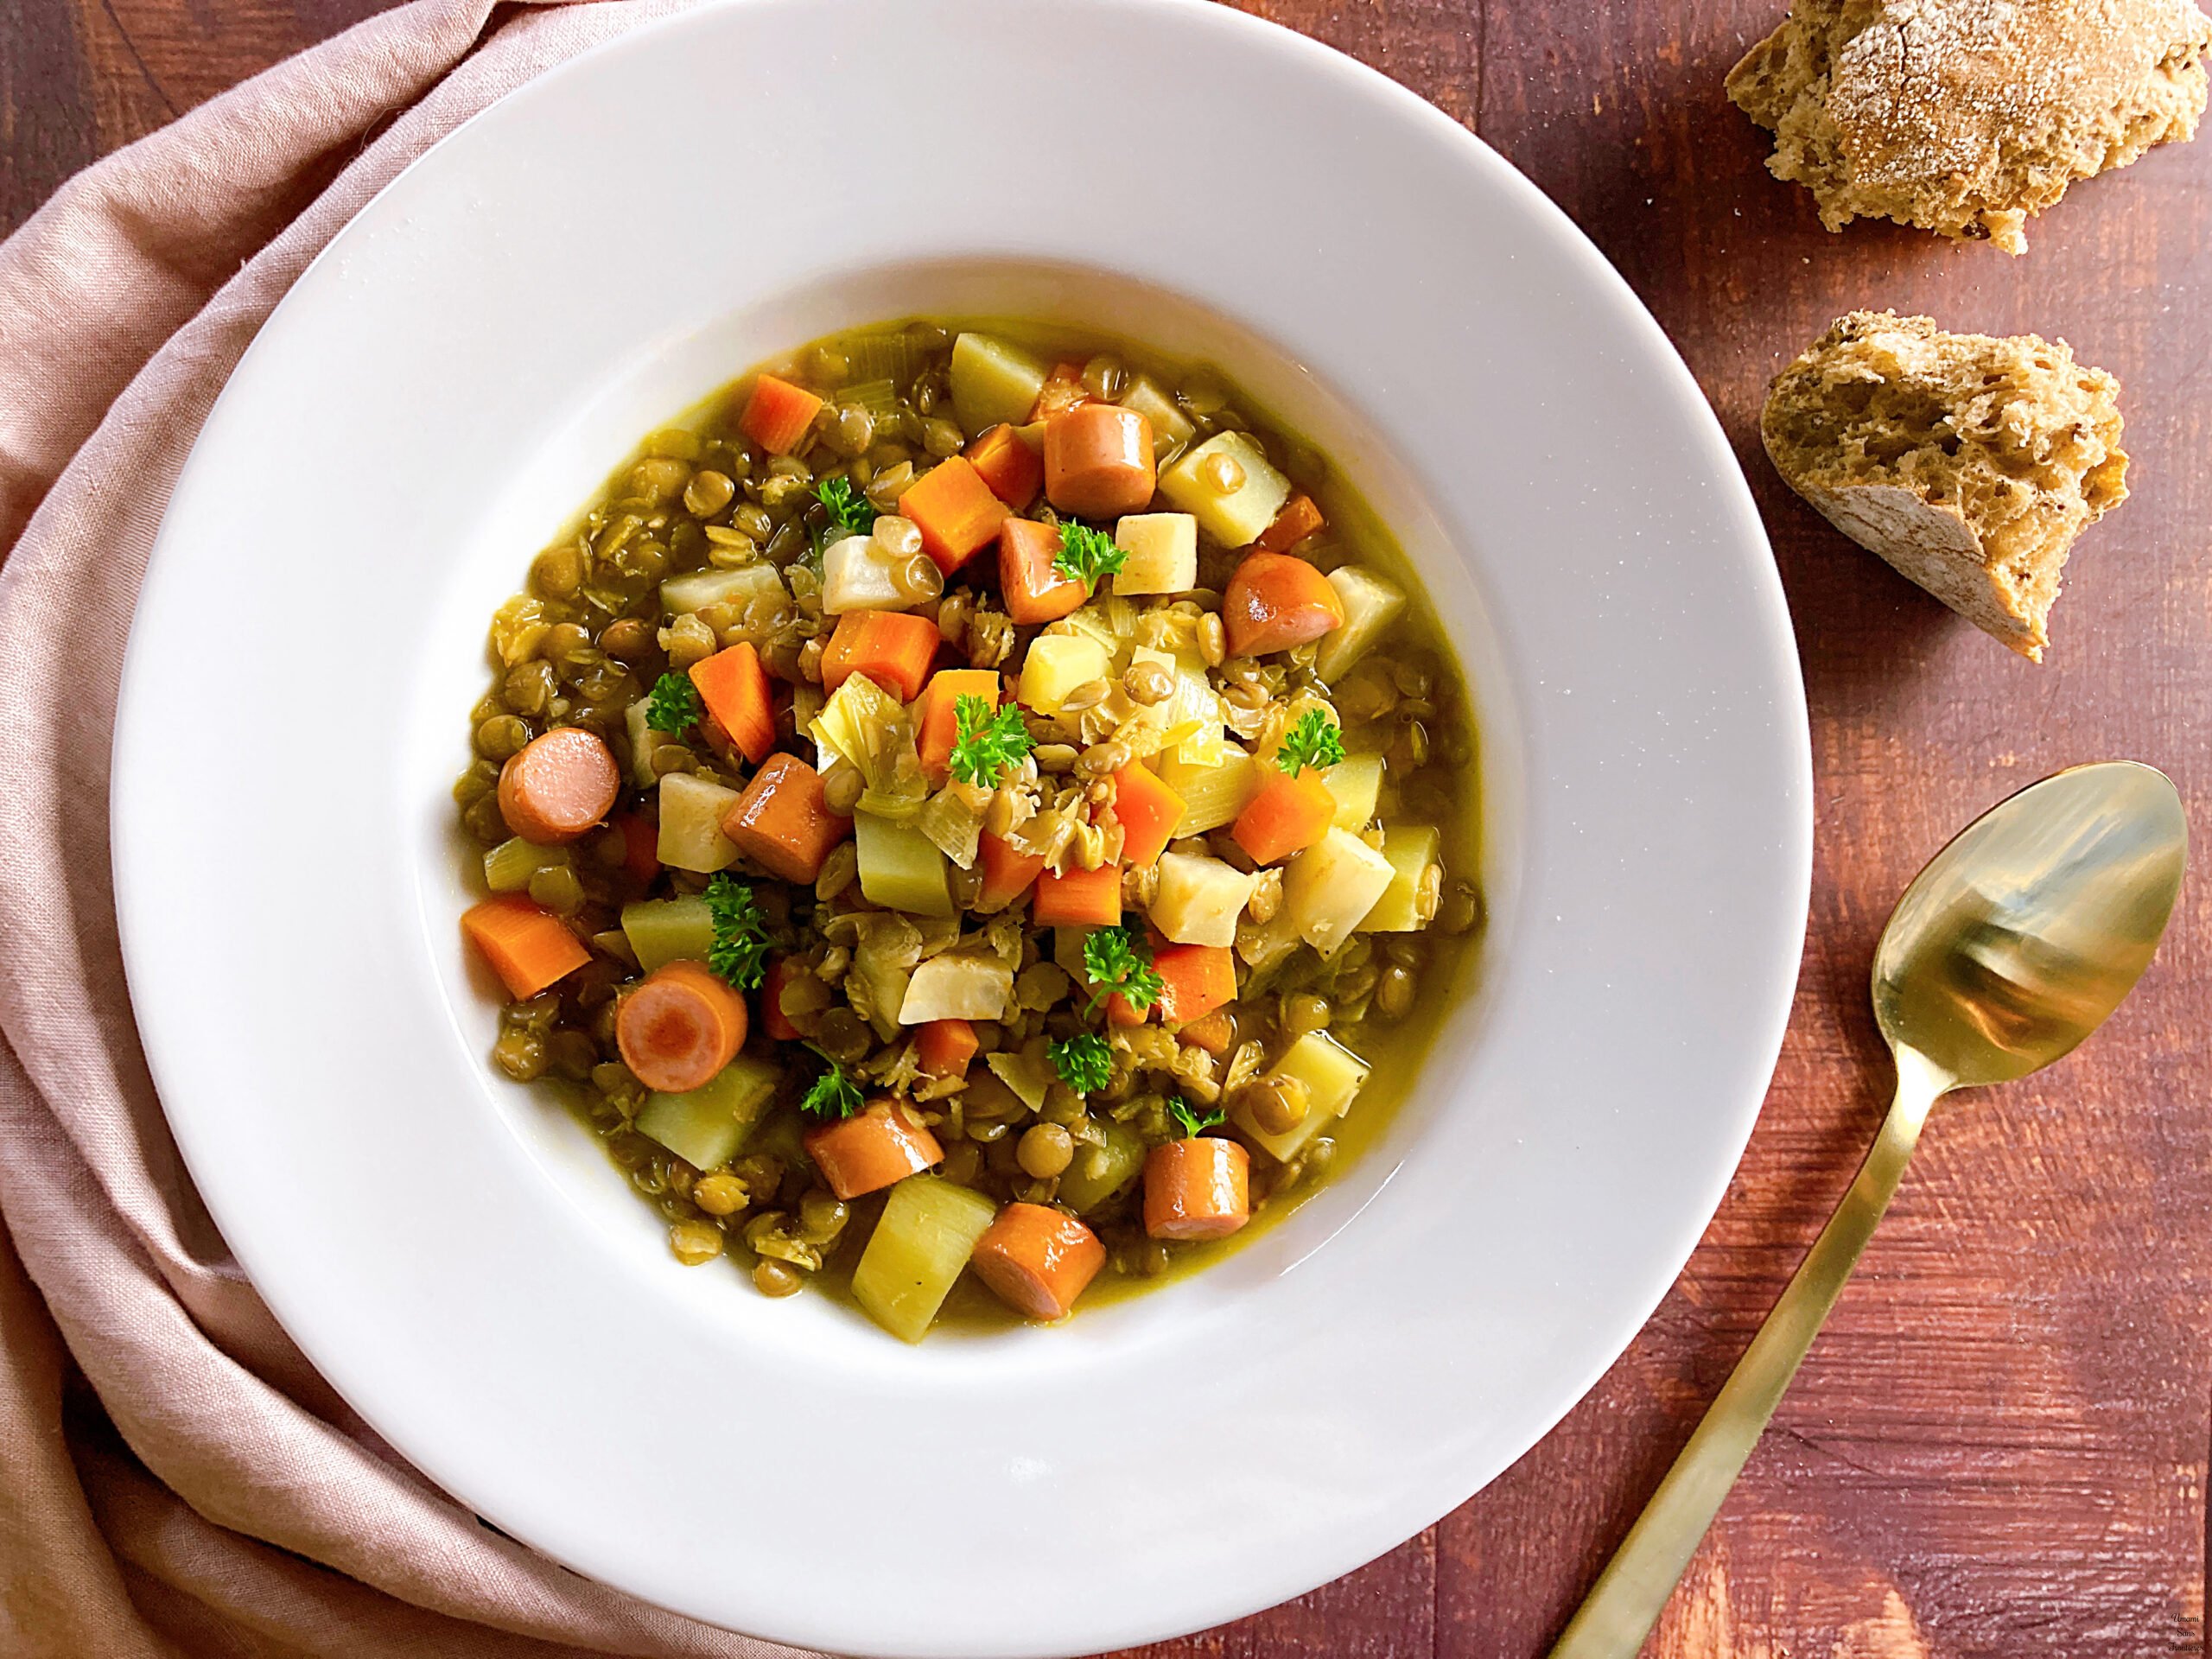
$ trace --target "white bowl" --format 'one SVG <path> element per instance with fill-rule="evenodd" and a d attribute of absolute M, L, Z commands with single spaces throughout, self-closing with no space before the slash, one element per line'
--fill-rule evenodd
<path fill-rule="evenodd" d="M 587 1573 L 707 1621 L 848 1653 L 987 1656 L 1086 1652 L 1209 1625 L 1302 1592 L 1374 1557 L 1455 1506 L 1524 1452 L 1584 1392 L 1648 1316 L 1716 1205 L 1770 1075 L 1799 957 L 1810 862 L 1808 741 L 1791 634 L 1762 531 L 1720 430 L 1659 330 L 1588 244 L 1519 176 L 1438 111 L 1345 58 L 1224 8 L 1163 0 L 751 0 L 658 24 L 547 74 L 448 137 L 370 206 L 296 286 L 233 376 L 176 487 L 132 636 L 116 748 L 114 853 L 126 954 L 146 1046 L 180 1143 L 226 1236 L 291 1334 L 359 1412 L 431 1478 L 502 1528 Z M 842 324 L 920 312 L 1024 313 L 1103 326 L 1216 360 L 1325 447 L 1400 534 L 1465 656 L 1482 714 L 1492 920 L 1480 982 L 1384 1141 L 1284 1224 L 1198 1279 L 1043 1330 L 898 1344 L 821 1297 L 769 1303 L 729 1273 L 675 1265 L 658 1223 L 559 1110 L 489 1071 L 494 1004 L 462 959 L 450 803 L 489 610 L 640 434 L 764 355 Z"/>

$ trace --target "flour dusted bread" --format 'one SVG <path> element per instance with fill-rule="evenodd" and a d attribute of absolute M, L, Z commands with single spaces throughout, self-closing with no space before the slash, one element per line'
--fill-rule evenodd
<path fill-rule="evenodd" d="M 2130 162 L 2154 144 L 2190 138 L 2207 102 L 2206 54 L 2212 49 L 2212 23 L 2191 0 L 1794 0 L 1789 17 L 1738 63 L 1726 82 L 1731 99 L 1776 137 L 1770 171 L 1811 189 L 1832 231 L 1859 217 L 1885 217 L 1961 239 L 1988 238 L 2012 253 L 2024 251 L 2024 220 L 2057 201 L 2072 182 Z"/>
<path fill-rule="evenodd" d="M 2040 662 L 2063 564 L 2078 534 L 2126 497 L 2117 382 L 2108 372 L 2081 365 L 2063 341 L 1945 333 L 1927 317 L 1858 311 L 1839 321 L 1775 379 L 1761 422 L 1764 445 L 1783 479 L 1840 529 L 2015 651 Z"/>

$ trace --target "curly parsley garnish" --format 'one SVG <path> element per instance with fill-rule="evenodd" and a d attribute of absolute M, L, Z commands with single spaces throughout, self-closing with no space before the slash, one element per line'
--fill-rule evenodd
<path fill-rule="evenodd" d="M 1195 1138 L 1208 1129 L 1220 1126 L 1225 1120 L 1225 1114 L 1218 1107 L 1199 1113 L 1179 1096 L 1172 1098 L 1167 1104 L 1168 1113 L 1186 1138 Z"/>
<path fill-rule="evenodd" d="M 952 775 L 966 784 L 995 788 L 1007 773 L 1029 754 L 1033 746 L 1018 709 L 1011 704 L 993 713 L 984 697 L 963 693 L 955 698 L 956 738 L 949 762 Z"/>
<path fill-rule="evenodd" d="M 799 1103 L 802 1112 L 818 1118 L 842 1120 L 860 1112 L 866 1104 L 862 1090 L 853 1082 L 838 1062 L 824 1055 L 825 1071 L 809 1086 Z"/>
<path fill-rule="evenodd" d="M 823 480 L 817 486 L 817 497 L 828 514 L 831 531 L 864 535 L 872 531 L 879 512 L 864 497 L 855 491 L 849 480 L 841 475 Z"/>
<path fill-rule="evenodd" d="M 1120 572 L 1127 561 L 1128 550 L 1116 545 L 1112 537 L 1103 531 L 1070 520 L 1060 524 L 1060 544 L 1052 562 L 1055 572 L 1071 580 L 1094 584 L 1102 577 Z"/>
<path fill-rule="evenodd" d="M 714 937 L 707 961 L 710 970 L 738 989 L 759 988 L 765 977 L 772 944 L 765 916 L 751 887 L 722 873 L 714 875 L 702 894 L 712 921 Z"/>
<path fill-rule="evenodd" d="M 1309 708 L 1284 735 L 1275 757 L 1276 764 L 1294 777 L 1305 767 L 1325 768 L 1341 763 L 1345 758 L 1340 728 L 1321 708 Z"/>
<path fill-rule="evenodd" d="M 1113 1065 L 1111 1048 L 1102 1036 L 1083 1032 L 1064 1041 L 1048 1042 L 1046 1052 L 1048 1060 L 1065 1084 L 1081 1096 L 1105 1089 L 1111 1078 Z"/>
<path fill-rule="evenodd" d="M 702 711 L 701 698 L 692 681 L 684 673 L 669 672 L 662 674 L 647 696 L 646 721 L 651 729 L 665 734 L 679 734 L 697 721 Z"/>
<path fill-rule="evenodd" d="M 1153 953 L 1148 939 L 1128 926 L 1099 927 L 1086 937 L 1082 951 L 1085 974 L 1095 988 L 1088 1011 L 1095 1012 L 1110 993 L 1119 992 L 1136 1013 L 1143 1014 L 1154 1005 L 1164 989 L 1164 980 L 1153 965 Z"/>

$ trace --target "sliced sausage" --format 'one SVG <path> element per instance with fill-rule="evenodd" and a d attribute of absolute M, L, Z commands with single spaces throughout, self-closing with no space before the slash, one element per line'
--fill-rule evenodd
<path fill-rule="evenodd" d="M 1016 1202 L 1005 1207 L 977 1243 L 970 1262 L 978 1275 L 1004 1301 L 1027 1318 L 1046 1320 L 1063 1319 L 1105 1262 L 1107 1251 L 1094 1232 L 1080 1220 L 1049 1206 Z"/>
<path fill-rule="evenodd" d="M 1249 1155 L 1242 1145 L 1222 1137 L 1196 1136 L 1155 1147 L 1148 1154 L 1143 1174 L 1143 1222 L 1149 1237 L 1173 1240 L 1203 1240 L 1224 1237 L 1241 1229 L 1249 1218 Z"/>
<path fill-rule="evenodd" d="M 747 1008 L 742 995 L 698 963 L 677 960 L 655 971 L 625 996 L 616 1017 L 616 1039 L 623 1061 L 647 1088 L 659 1093 L 683 1093 L 705 1085 L 730 1063 L 745 1040 L 748 1026 Z"/>
<path fill-rule="evenodd" d="M 900 1104 L 889 1096 L 880 1096 L 855 1116 L 810 1130 L 804 1137 L 804 1147 L 835 1194 L 845 1202 L 893 1185 L 942 1160 L 942 1147 L 929 1128 L 912 1119 Z"/>
<path fill-rule="evenodd" d="M 498 800 L 503 817 L 514 834 L 536 844 L 556 844 L 573 841 L 604 820 L 618 798 L 620 770 L 606 742 L 593 733 L 577 728 L 560 728 L 546 732 L 506 761 L 498 785 Z"/>
<path fill-rule="evenodd" d="M 1154 497 L 1156 478 L 1154 442 L 1149 421 L 1140 412 L 1105 404 L 1086 404 L 1054 416 L 1046 424 L 1045 436 L 1046 493 L 1052 505 L 1062 512 L 1089 518 L 1109 518 L 1142 511 Z"/>

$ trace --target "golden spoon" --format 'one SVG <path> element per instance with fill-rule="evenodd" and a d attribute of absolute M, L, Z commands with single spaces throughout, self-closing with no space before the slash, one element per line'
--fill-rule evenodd
<path fill-rule="evenodd" d="M 1551 1659 L 1633 1659 L 1667 1601 L 1827 1315 L 1901 1180 L 1931 1106 L 1951 1090 L 2017 1080 L 2067 1055 L 2116 1009 L 2151 961 L 2177 895 L 2187 857 L 2187 825 L 2177 790 L 2161 772 L 2133 762 L 2109 762 L 2069 769 L 2024 789 L 1981 817 L 1935 857 L 1905 892 L 1878 943 L 1872 976 L 1874 1011 L 1899 1073 L 1895 1101 L 1853 1185 L 1629 1535 L 1552 1650 Z"/>

